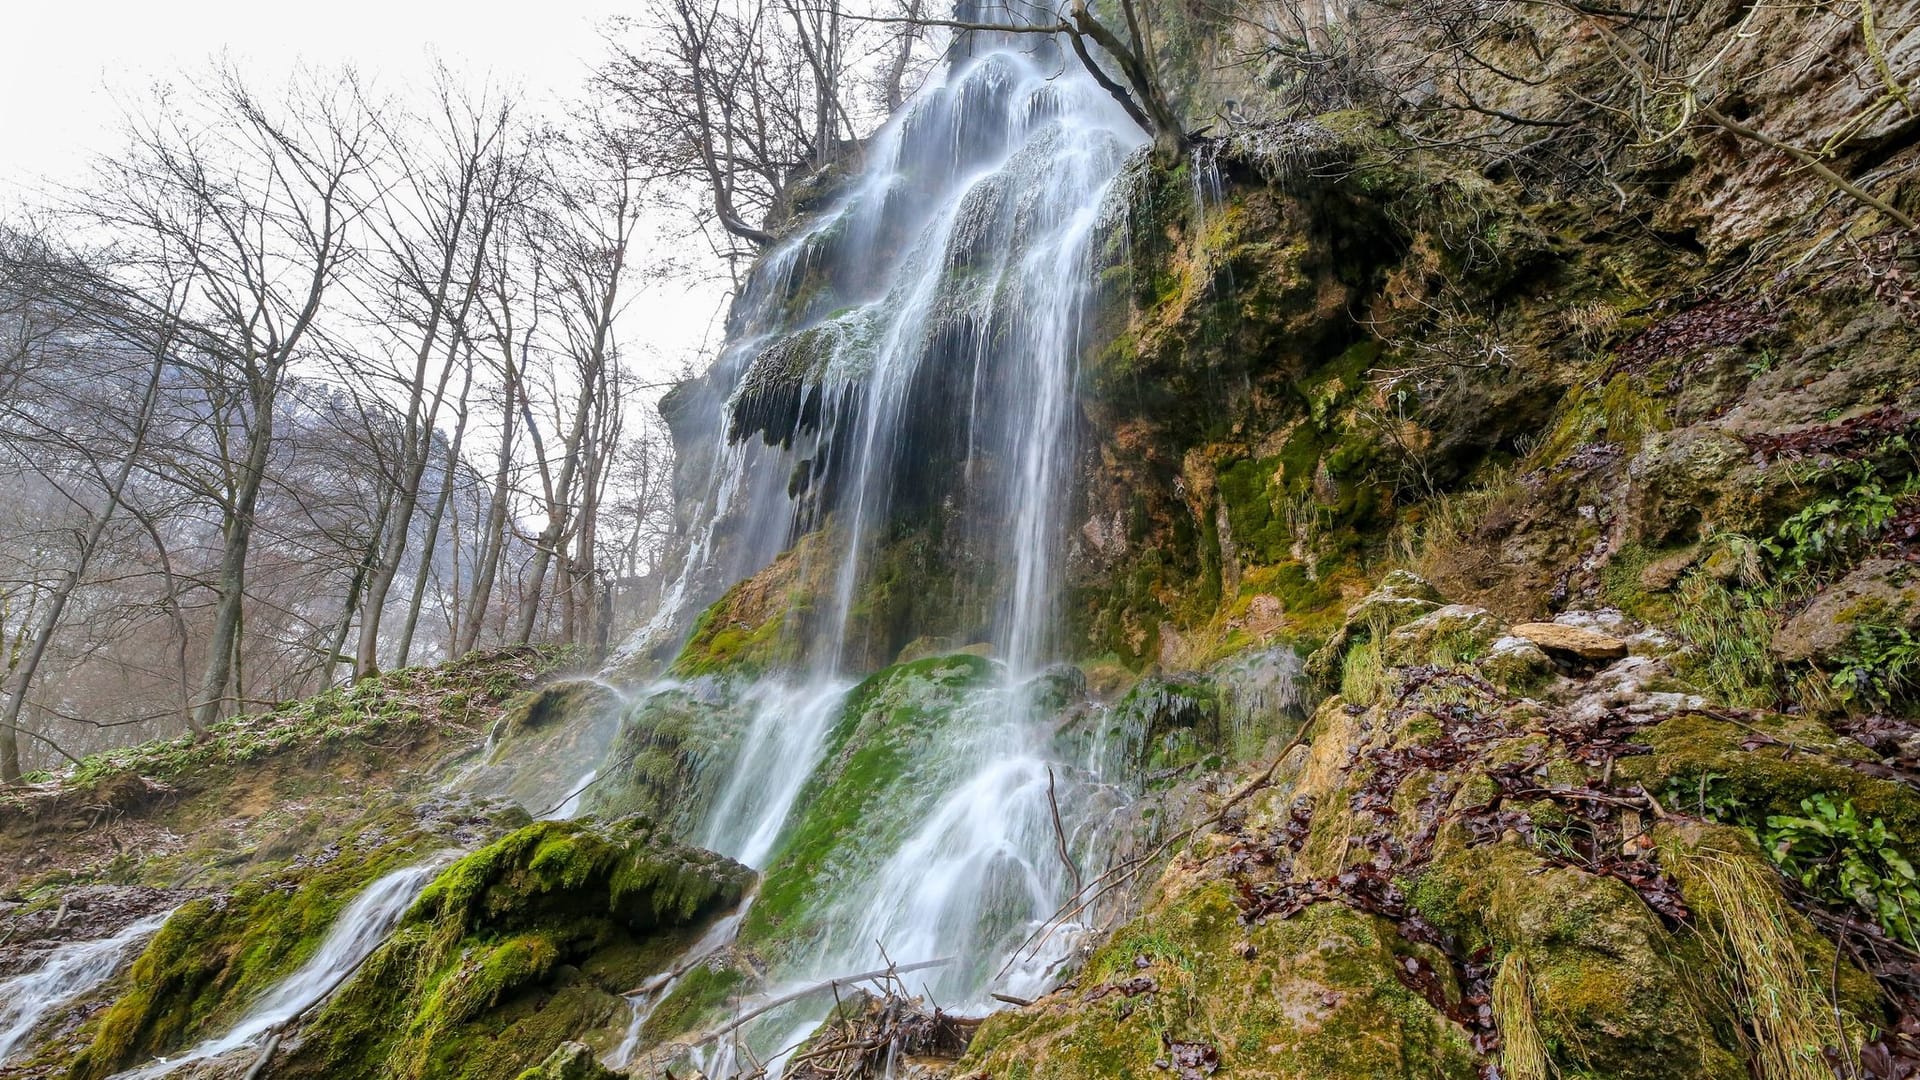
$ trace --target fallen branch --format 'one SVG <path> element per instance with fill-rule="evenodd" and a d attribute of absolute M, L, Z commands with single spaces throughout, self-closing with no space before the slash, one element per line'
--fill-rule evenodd
<path fill-rule="evenodd" d="M 1048 798 L 1059 857 L 1068 871 L 1074 886 L 1074 894 L 1078 895 L 1083 889 L 1082 875 L 1071 856 L 1063 827 L 1056 795 L 1055 776 L 1052 766 L 1048 766 Z"/>
<path fill-rule="evenodd" d="M 1038 929 L 1016 948 L 998 974 L 1004 976 L 1024 952 L 1031 959 L 1060 927 L 1079 915 L 1104 896 L 1128 882 L 1153 863 L 1169 848 L 1220 822 L 1236 807 L 1254 794 L 1270 785 L 1280 766 L 1294 749 L 1303 744 L 1314 726 L 1315 717 L 1309 717 L 1288 743 L 1277 753 L 1264 771 L 1235 792 L 1209 817 L 1169 837 L 1146 855 L 1127 861 L 1104 872 L 1088 886 L 1098 886 L 1091 896 L 1081 899 L 1081 892 L 1077 892 Z"/>
<path fill-rule="evenodd" d="M 692 1040 L 685 1045 L 697 1046 L 725 1036 L 764 1014 L 782 1006 L 823 991 L 836 991 L 840 985 L 889 979 L 903 973 L 943 966 L 954 962 L 954 956 L 900 966 L 890 966 L 886 968 L 824 980 L 769 1000 L 722 1026 Z"/>

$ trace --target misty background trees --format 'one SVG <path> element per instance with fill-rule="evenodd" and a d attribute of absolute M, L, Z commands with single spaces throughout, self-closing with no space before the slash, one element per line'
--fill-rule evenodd
<path fill-rule="evenodd" d="M 843 18 L 839 4 L 792 0 L 648 0 L 606 28 L 607 54 L 580 94 L 559 108 L 437 66 L 403 84 L 378 84 L 349 69 L 308 69 L 267 81 L 220 62 L 136 100 L 87 181 L 0 216 L 0 501 L 0 769 L 1 782 L 110 746 L 207 729 L 223 717 L 342 684 L 389 667 L 444 660 L 481 647 L 561 642 L 595 661 L 646 615 L 672 514 L 672 448 L 652 403 L 671 378 L 704 358 L 646 356 L 647 328 L 629 316 L 629 300 L 672 275 L 731 277 L 775 235 L 794 183 L 851 155 L 927 70 L 940 45 L 912 22 Z"/>

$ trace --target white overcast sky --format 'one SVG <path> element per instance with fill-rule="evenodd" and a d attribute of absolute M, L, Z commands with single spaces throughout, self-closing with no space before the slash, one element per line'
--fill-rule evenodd
<path fill-rule="evenodd" d="M 303 5 L 263 3 L 259 0 L 0 0 L 0 208 L 31 196 L 34 189 L 83 181 L 91 156 L 116 148 L 122 111 L 139 105 L 156 82 L 204 68 L 216 54 L 225 54 L 263 85 L 277 85 L 299 61 L 322 66 L 350 63 L 394 94 L 411 82 L 425 83 L 429 61 L 436 56 L 469 77 L 523 87 L 536 105 L 556 109 L 578 93 L 590 68 L 604 52 L 598 24 L 631 9 L 611 0 L 517 0 L 511 4 L 473 0 L 329 0 Z M 718 335 L 719 287 L 666 284 L 639 295 L 627 311 L 623 333 L 636 366 L 663 375 L 679 370 L 710 334 Z"/>

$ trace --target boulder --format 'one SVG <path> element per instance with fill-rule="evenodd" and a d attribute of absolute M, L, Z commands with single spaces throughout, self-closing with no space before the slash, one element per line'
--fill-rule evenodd
<path fill-rule="evenodd" d="M 1861 625 L 1876 624 L 1920 632 L 1920 565 L 1896 559 L 1867 559 L 1833 585 L 1823 590 L 1808 606 L 1776 630 L 1770 650 L 1781 661 L 1831 664 L 1845 651 Z"/>
<path fill-rule="evenodd" d="M 599 1063 L 591 1049 L 583 1043 L 569 1041 L 562 1044 L 542 1063 L 521 1073 L 517 1080 L 618 1080 L 623 1074 L 607 1069 Z"/>
<path fill-rule="evenodd" d="M 1541 648 L 1528 639 L 1508 634 L 1495 639 L 1477 665 L 1484 676 L 1491 682 L 1511 692 L 1524 693 L 1537 689 L 1555 673 L 1551 660 Z"/>
<path fill-rule="evenodd" d="M 1387 574 L 1376 589 L 1349 608 L 1345 625 L 1351 630 L 1377 625 L 1390 629 L 1440 608 L 1442 599 L 1434 586 L 1419 576 L 1404 570 L 1396 570 Z"/>
<path fill-rule="evenodd" d="M 1451 604 L 1433 610 L 1393 630 L 1386 639 L 1384 655 L 1392 664 L 1423 664 L 1474 660 L 1483 655 L 1502 632 L 1502 622 L 1486 609 L 1469 605 Z"/>

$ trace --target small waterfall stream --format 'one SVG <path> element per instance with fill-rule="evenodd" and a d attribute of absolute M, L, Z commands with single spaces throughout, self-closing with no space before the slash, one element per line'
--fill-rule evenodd
<path fill-rule="evenodd" d="M 18 1050 L 23 1049 L 30 1034 L 57 1009 L 84 996 L 112 976 L 129 956 L 161 927 L 171 911 L 136 920 L 107 938 L 66 943 L 51 951 L 37 968 L 0 981 L 0 1065 L 4 1065 Z"/>
<path fill-rule="evenodd" d="M 328 996 L 387 938 L 408 908 L 448 861 L 442 856 L 395 870 L 375 880 L 343 910 L 314 953 L 301 967 L 275 985 L 225 1034 L 205 1041 L 179 1054 L 121 1074 L 117 1080 L 146 1080 L 167 1075 L 191 1063 L 208 1060 L 257 1043 Z"/>

